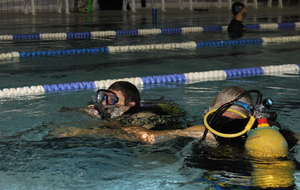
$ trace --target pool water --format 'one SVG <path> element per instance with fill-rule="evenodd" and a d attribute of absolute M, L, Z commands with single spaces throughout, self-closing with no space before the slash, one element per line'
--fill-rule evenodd
<path fill-rule="evenodd" d="M 0 184 L 2 189 L 190 189 L 215 189 L 217 185 L 225 184 L 234 188 L 251 186 L 251 170 L 243 170 L 257 163 L 246 160 L 239 155 L 232 155 L 230 149 L 223 152 L 219 159 L 220 169 L 212 163 L 206 168 L 193 163 L 194 168 L 185 163 L 191 157 L 195 140 L 188 138 L 179 138 L 153 145 L 147 145 L 111 138 L 68 138 L 46 140 L 45 137 L 51 129 L 66 126 L 82 126 L 94 124 L 97 120 L 79 112 L 58 112 L 63 107 L 75 108 L 86 106 L 95 94 L 95 90 L 91 89 L 3 98 L 0 101 L 1 135 Z M 220 47 L 208 47 L 189 50 L 173 50 L 115 53 L 106 53 L 32 57 L 0 61 L 1 89 L 38 85 L 101 80 L 195 72 L 290 64 L 297 64 L 300 59 L 299 51 L 300 45 L 296 42 L 244 45 Z M 167 101 L 178 103 L 187 113 L 186 120 L 188 125 L 203 124 L 203 114 L 219 91 L 230 86 L 239 86 L 248 90 L 257 89 L 261 91 L 265 98 L 270 97 L 276 103 L 270 110 L 278 113 L 278 123 L 299 135 L 298 127 L 300 103 L 299 92 L 299 73 L 283 73 L 272 76 L 252 76 L 215 81 L 195 81 L 140 85 L 138 87 L 144 102 L 153 101 L 162 97 Z M 104 47 L 110 45 L 126 45 L 196 41 L 228 40 L 227 32 L 204 32 L 200 33 L 139 36 L 123 36 L 85 40 L 40 40 L 26 40 L 2 42 L 0 52 L 49 50 L 97 47 Z M 230 16 L 219 13 L 212 17 L 197 19 L 192 14 L 190 19 L 162 19 L 156 24 L 158 28 L 170 28 L 192 26 L 196 24 L 203 26 L 212 25 L 225 25 L 230 21 Z M 95 30 L 142 28 L 152 27 L 151 22 L 143 23 L 138 22 L 121 24 L 117 21 L 101 21 L 87 24 Z M 294 29 L 267 31 L 250 31 L 243 38 L 296 36 L 299 31 Z M 277 16 L 258 13 L 249 16 L 248 24 L 273 22 Z M 48 30 L 56 31 L 86 31 L 87 27 L 70 25 L 57 27 L 48 23 Z M 300 178 L 297 170 L 288 171 L 287 179 L 295 178 L 295 189 L 299 188 Z M 284 21 L 299 22 L 299 15 L 291 16 L 289 12 L 281 15 Z M 299 147 L 295 146 L 292 155 L 295 160 L 300 160 Z M 11 33 L 24 32 L 29 34 L 31 30 L 13 28 Z M 199 160 L 204 159 L 211 155 L 199 155 Z M 44 32 L 43 27 L 34 29 L 38 32 Z M 229 166 L 234 168 L 226 170 L 222 165 Z M 110 22 L 107 27 L 102 26 L 104 22 Z"/>

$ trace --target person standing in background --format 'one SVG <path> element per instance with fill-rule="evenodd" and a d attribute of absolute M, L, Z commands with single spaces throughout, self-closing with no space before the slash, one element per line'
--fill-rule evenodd
<path fill-rule="evenodd" d="M 231 9 L 234 16 L 233 17 L 233 18 L 228 26 L 228 32 L 229 36 L 233 38 L 237 38 L 242 37 L 243 34 L 246 30 L 245 26 L 243 25 L 242 21 L 246 18 L 247 10 L 244 4 L 240 2 L 234 2 Z"/>

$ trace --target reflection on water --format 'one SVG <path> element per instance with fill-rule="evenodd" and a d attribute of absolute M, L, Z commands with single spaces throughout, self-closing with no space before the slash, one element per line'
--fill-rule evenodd
<path fill-rule="evenodd" d="M 293 175 L 295 170 L 295 163 L 288 158 L 248 158 L 243 154 L 243 150 L 233 147 L 226 146 L 221 146 L 216 149 L 200 145 L 194 145 L 193 154 L 184 160 L 184 168 L 195 168 L 208 170 L 198 178 L 188 183 L 205 183 L 212 184 L 209 189 L 295 189 L 295 180 Z"/>
<path fill-rule="evenodd" d="M 288 160 L 272 159 L 274 160 L 267 159 L 263 159 L 257 160 L 257 159 L 252 161 L 252 165 L 253 169 L 252 174 L 252 182 L 253 186 L 264 188 L 293 188 L 294 186 L 294 182 L 295 182 L 293 174 L 295 169 L 294 163 L 292 161 Z"/>
<path fill-rule="evenodd" d="M 297 164 L 288 159 L 261 159 L 249 158 L 244 155 L 243 149 L 226 145 L 221 145 L 217 148 L 210 147 L 193 143 L 193 139 L 187 138 L 179 138 L 166 141 L 156 145 L 142 145 L 138 143 L 106 137 L 100 138 L 68 138 L 45 140 L 44 137 L 51 128 L 65 126 L 69 123 L 59 125 L 45 126 L 35 129 L 22 132 L 13 137 L 6 137 L 1 140 L 0 153 L 0 174 L 4 187 L 8 187 L 13 184 L 20 189 L 19 183 L 27 189 L 43 186 L 53 188 L 71 189 L 76 187 L 87 188 L 105 187 L 104 190 L 112 187 L 119 188 L 126 182 L 129 189 L 137 186 L 132 182 L 141 180 L 148 185 L 152 184 L 154 189 L 206 189 L 259 189 L 264 188 L 291 189 L 295 188 L 293 175 Z M 87 121 L 77 125 L 88 125 Z M 164 179 L 163 183 L 158 179 Z"/>

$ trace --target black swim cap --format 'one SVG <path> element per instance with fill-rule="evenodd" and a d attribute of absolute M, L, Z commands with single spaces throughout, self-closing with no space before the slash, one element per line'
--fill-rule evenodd
<path fill-rule="evenodd" d="M 233 2 L 232 9 L 232 13 L 235 15 L 239 13 L 245 6 L 243 3 L 239 2 L 235 2 L 234 4 Z"/>

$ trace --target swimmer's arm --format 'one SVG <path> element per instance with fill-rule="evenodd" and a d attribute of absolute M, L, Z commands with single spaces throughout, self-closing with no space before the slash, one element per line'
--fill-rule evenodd
<path fill-rule="evenodd" d="M 207 128 L 203 125 L 195 125 L 197 126 L 192 126 L 183 130 L 180 130 L 176 132 L 178 136 L 193 137 L 191 138 L 201 139 L 206 129 Z M 216 144 L 217 142 L 213 134 L 209 131 L 208 131 L 206 135 L 205 141 L 211 144 Z"/>
<path fill-rule="evenodd" d="M 98 136 L 99 137 L 109 136 L 120 139 L 125 139 L 137 142 L 143 142 L 149 144 L 153 144 L 173 139 L 179 136 L 185 137 L 189 137 L 201 139 L 204 133 L 205 127 L 200 125 L 190 127 L 186 129 L 170 130 L 157 131 L 153 130 L 149 130 L 139 126 L 122 126 L 122 124 L 118 122 L 111 123 L 109 128 L 101 128 L 97 127 L 89 128 L 65 127 L 55 128 L 57 129 L 51 132 L 48 137 L 60 138 L 71 137 L 86 135 Z M 205 141 L 213 145 L 216 141 L 213 135 L 208 131 Z"/>
<path fill-rule="evenodd" d="M 78 111 L 83 112 L 90 116 L 97 118 L 101 118 L 101 116 L 100 116 L 98 111 L 95 109 L 94 110 L 94 105 L 90 105 L 86 107 L 79 108 L 75 109 Z"/>
<path fill-rule="evenodd" d="M 204 133 L 205 129 L 206 128 L 202 125 L 196 125 L 198 126 L 193 126 L 186 129 L 170 130 L 157 131 L 153 130 L 149 130 L 142 127 L 135 126 L 122 128 L 122 130 L 126 131 L 128 134 L 132 134 L 133 135 L 141 141 L 146 143 L 153 144 L 176 138 L 176 137 L 180 136 L 185 137 L 190 137 L 198 139 L 201 139 Z M 211 144 L 216 144 L 216 140 L 212 133 L 208 132 L 205 141 Z"/>
<path fill-rule="evenodd" d="M 89 105 L 85 107 L 75 108 L 62 107 L 60 110 L 60 112 L 75 111 L 83 112 L 90 116 L 97 118 L 101 118 L 101 117 L 98 112 L 94 107 L 94 105 Z"/>
<path fill-rule="evenodd" d="M 298 141 L 297 140 L 297 145 L 300 145 L 300 134 L 296 134 L 295 137 Z"/>
<path fill-rule="evenodd" d="M 136 142 L 141 141 L 134 135 L 130 134 L 123 131 L 118 128 L 109 128 L 97 127 L 97 126 L 85 128 L 80 127 L 68 126 L 62 126 L 64 127 L 59 127 L 54 129 L 50 131 L 48 135 L 43 138 L 46 139 L 67 138 L 75 137 L 94 138 L 96 138 L 111 137 L 124 140 L 128 140 Z"/>

